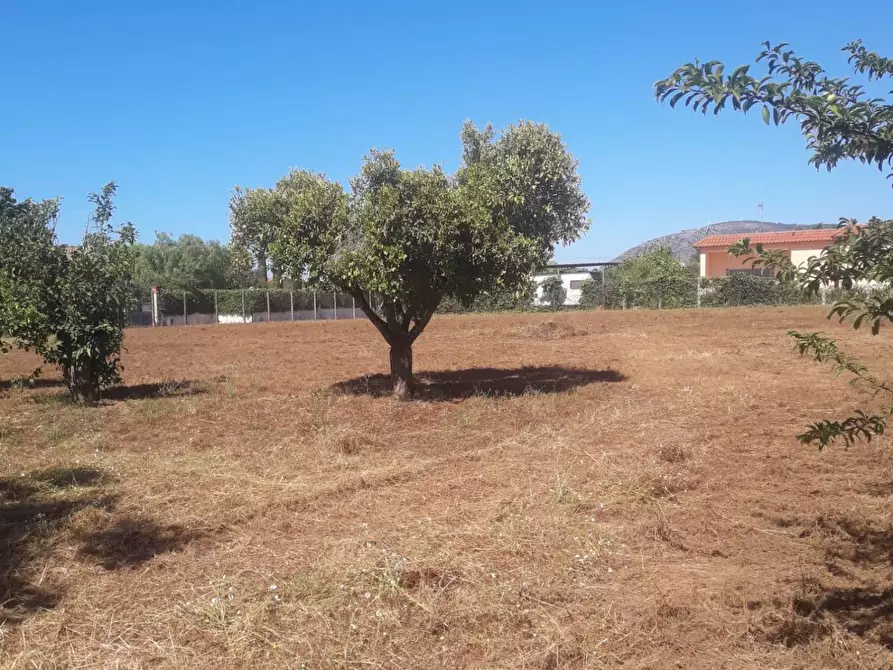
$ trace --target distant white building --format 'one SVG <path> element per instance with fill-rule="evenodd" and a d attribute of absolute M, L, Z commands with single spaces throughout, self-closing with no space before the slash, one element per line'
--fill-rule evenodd
<path fill-rule="evenodd" d="M 575 306 L 579 305 L 581 297 L 581 290 L 583 282 L 592 278 L 589 272 L 570 272 L 568 273 L 561 273 L 559 276 L 566 291 L 565 306 Z M 544 275 L 534 275 L 533 280 L 536 285 L 536 291 L 534 300 L 534 304 L 538 306 L 546 306 L 549 302 L 544 300 L 542 283 L 547 279 L 555 275 L 553 274 L 546 274 Z"/>

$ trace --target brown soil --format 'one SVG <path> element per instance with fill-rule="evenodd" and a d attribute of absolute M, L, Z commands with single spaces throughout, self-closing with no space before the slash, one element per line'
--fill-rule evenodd
<path fill-rule="evenodd" d="M 421 400 L 402 403 L 388 397 L 381 377 L 388 354 L 378 334 L 365 321 L 132 330 L 126 335 L 125 383 L 94 410 L 67 404 L 52 377 L 29 389 L 0 385 L 0 663 L 6 667 L 167 668 L 891 668 L 893 638 L 893 504 L 887 440 L 821 453 L 794 438 L 807 423 L 882 401 L 835 378 L 825 367 L 796 357 L 783 333 L 790 328 L 827 329 L 880 374 L 892 373 L 884 341 L 826 321 L 820 308 L 437 317 L 415 347 Z M 0 360 L 0 381 L 32 370 L 37 361 L 23 353 Z"/>

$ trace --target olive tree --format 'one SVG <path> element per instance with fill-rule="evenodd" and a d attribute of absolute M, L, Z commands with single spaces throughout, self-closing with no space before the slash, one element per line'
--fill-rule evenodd
<path fill-rule="evenodd" d="M 811 153 L 810 164 L 831 170 L 842 160 L 851 159 L 875 166 L 893 179 L 893 104 L 887 99 L 869 96 L 863 86 L 845 78 L 830 78 L 820 64 L 803 59 L 784 43 L 776 46 L 766 43 L 756 62 L 766 62 L 766 75 L 756 78 L 750 74 L 750 66 L 743 65 L 727 75 L 723 64 L 718 61 L 688 63 L 654 86 L 657 98 L 674 105 L 681 101 L 698 111 L 718 113 L 727 106 L 745 112 L 757 106 L 766 124 L 798 121 Z M 855 292 L 835 302 L 829 315 L 843 321 L 851 317 L 854 328 L 869 324 L 874 335 L 878 333 L 882 323 L 893 321 L 893 220 L 874 219 L 866 226 L 858 226 L 854 219 L 842 219 L 837 242 L 804 265 L 794 266 L 785 254 L 750 245 L 747 240 L 731 248 L 730 253 L 750 259 L 753 264 L 776 269 L 781 281 L 791 281 L 814 293 L 833 287 L 875 287 L 870 290 Z M 893 409 L 893 403 L 874 411 L 860 411 L 842 420 L 821 420 L 809 426 L 799 439 L 823 448 L 838 439 L 848 444 L 883 433 Z M 830 362 L 838 374 L 844 372 L 893 401 L 893 384 L 876 378 L 862 364 L 839 349 L 834 339 L 819 333 L 790 331 L 800 355 L 809 355 L 819 362 Z M 843 47 L 856 74 L 865 75 L 868 81 L 893 78 L 893 60 L 868 51 L 858 40 Z"/>
<path fill-rule="evenodd" d="M 532 271 L 548 259 L 556 242 L 570 243 L 588 228 L 588 200 L 582 192 L 576 162 L 559 137 L 543 124 L 524 122 L 507 128 L 497 139 L 491 126 L 480 130 L 468 122 L 462 130 L 463 158 L 457 174 L 446 174 L 440 167 L 403 169 L 392 151 L 372 151 L 364 160 L 360 173 L 351 181 L 349 192 L 320 173 L 294 169 L 274 187 L 279 204 L 273 218 L 271 251 L 276 263 L 293 278 L 330 285 L 350 295 L 390 346 L 390 365 L 394 396 L 405 398 L 412 393 L 413 346 L 446 296 L 469 306 L 477 296 L 489 291 L 527 291 Z"/>

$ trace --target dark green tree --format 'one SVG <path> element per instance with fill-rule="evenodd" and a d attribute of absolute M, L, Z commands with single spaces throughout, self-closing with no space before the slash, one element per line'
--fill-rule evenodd
<path fill-rule="evenodd" d="M 64 257 L 64 250 L 55 243 L 55 226 L 59 210 L 59 200 L 38 201 L 26 200 L 18 203 L 11 188 L 0 188 L 0 353 L 5 353 L 14 346 L 44 352 L 51 334 L 52 314 L 49 307 L 52 303 L 57 280 Z"/>
<path fill-rule="evenodd" d="M 101 388 L 120 382 L 121 361 L 120 357 L 131 294 L 130 289 L 134 260 L 135 228 L 129 222 L 116 228 L 111 223 L 115 210 L 113 199 L 117 189 L 115 182 L 110 182 L 98 193 L 91 193 L 88 199 L 94 206 L 89 227 L 81 244 L 68 255 L 58 282 L 53 325 L 55 344 L 44 355 L 45 360 L 60 366 L 72 396 L 80 402 L 93 403 L 99 400 Z"/>
<path fill-rule="evenodd" d="M 689 63 L 655 85 L 656 97 L 673 105 L 682 101 L 697 111 L 718 113 L 727 106 L 745 112 L 757 106 L 765 123 L 798 122 L 811 152 L 810 164 L 832 170 L 842 160 L 856 160 L 873 166 L 893 177 L 893 105 L 882 97 L 870 97 L 862 84 L 853 83 L 850 78 L 830 77 L 819 64 L 802 58 L 784 44 L 773 46 L 768 42 L 756 61 L 766 63 L 766 74 L 756 79 L 750 73 L 750 66 L 740 66 L 727 76 L 720 61 Z M 815 294 L 831 287 L 873 286 L 880 290 L 856 292 L 835 302 L 828 318 L 852 319 L 853 328 L 870 325 L 872 333 L 877 334 L 882 323 L 893 321 L 893 300 L 889 288 L 893 279 L 893 220 L 872 219 L 867 227 L 859 226 L 855 220 L 841 219 L 841 233 L 836 243 L 802 266 L 794 266 L 785 255 L 743 242 L 729 250 L 736 255 L 750 258 L 754 265 L 776 269 L 780 281 L 790 281 Z M 888 404 L 877 411 L 860 411 L 842 420 L 821 420 L 811 425 L 799 438 L 804 443 L 816 443 L 821 449 L 839 439 L 848 444 L 883 433 L 893 406 Z M 856 383 L 864 384 L 893 400 L 893 385 L 872 375 L 862 364 L 839 349 L 835 340 L 819 333 L 790 331 L 799 353 L 832 364 L 837 374 L 848 373 Z M 858 40 L 843 47 L 856 74 L 864 75 L 868 81 L 893 77 L 893 60 L 868 51 Z"/>
<path fill-rule="evenodd" d="M 656 247 L 626 259 L 610 273 L 616 296 L 625 307 L 666 308 L 675 308 L 694 305 L 696 301 L 697 274 L 677 260 L 669 247 Z"/>
<path fill-rule="evenodd" d="M 541 282 L 542 294 L 542 300 L 546 302 L 553 311 L 560 310 L 564 305 L 567 296 L 567 292 L 560 277 L 555 275 L 549 277 Z"/>
<path fill-rule="evenodd" d="M 130 298 L 135 230 L 129 223 L 115 229 L 111 223 L 115 208 L 113 202 L 116 185 L 112 181 L 98 193 L 91 193 L 88 199 L 95 207 L 80 247 L 66 249 L 57 244 L 54 227 L 59 201 L 15 203 L 8 188 L 0 192 L 0 329 L 14 345 L 35 350 L 46 362 L 60 367 L 71 394 L 78 401 L 94 403 L 103 387 L 120 381 L 120 354 Z"/>
<path fill-rule="evenodd" d="M 600 272 L 593 272 L 591 278 L 583 281 L 581 288 L 580 306 L 587 309 L 591 309 L 606 305 L 603 280 Z"/>
<path fill-rule="evenodd" d="M 358 305 L 390 346 L 390 364 L 395 397 L 407 397 L 412 391 L 412 347 L 446 296 L 468 305 L 485 292 L 526 291 L 533 269 L 545 262 L 556 243 L 573 241 L 590 225 L 586 216 L 589 204 L 580 187 L 577 164 L 560 139 L 544 125 L 524 122 L 506 129 L 497 140 L 491 126 L 480 130 L 468 122 L 463 129 L 463 160 L 457 175 L 447 175 L 441 168 L 407 170 L 402 168 L 391 151 L 371 151 L 347 195 L 340 184 L 327 180 L 324 175 L 294 169 L 275 186 L 277 202 L 272 206 L 272 258 L 291 277 L 301 277 L 312 283 L 325 283 L 353 296 Z M 377 297 L 375 308 L 367 299 L 371 293 Z"/>

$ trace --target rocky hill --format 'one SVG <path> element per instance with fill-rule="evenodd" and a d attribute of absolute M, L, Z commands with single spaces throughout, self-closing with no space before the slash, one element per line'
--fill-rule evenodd
<path fill-rule="evenodd" d="M 620 254 L 615 260 L 620 261 L 657 246 L 668 246 L 676 257 L 683 261 L 689 261 L 694 254 L 693 245 L 706 236 L 716 234 L 746 233 L 799 230 L 815 228 L 819 225 L 826 227 L 834 224 L 789 224 L 773 222 L 764 222 L 749 220 L 729 221 L 712 224 L 699 228 L 684 230 L 649 240 Z"/>

